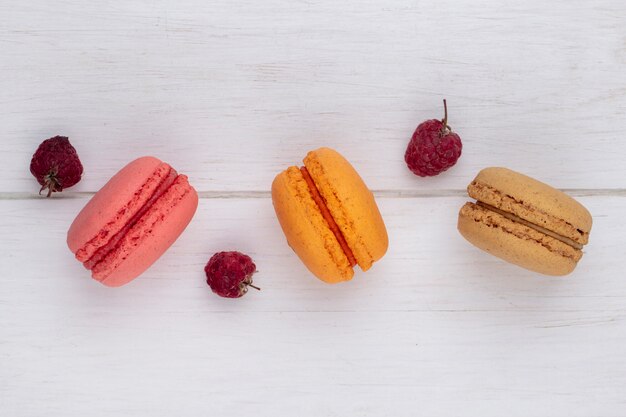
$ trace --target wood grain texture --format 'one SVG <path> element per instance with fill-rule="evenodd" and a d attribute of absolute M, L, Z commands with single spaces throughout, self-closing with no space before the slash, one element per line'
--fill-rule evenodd
<path fill-rule="evenodd" d="M 464 198 L 446 197 L 419 199 L 380 198 L 392 242 L 388 255 L 367 274 L 358 273 L 349 284 L 329 287 L 309 275 L 285 243 L 269 199 L 202 199 L 196 218 L 181 239 L 146 274 L 120 290 L 113 291 L 94 282 L 62 243 L 69 223 L 86 200 L 74 199 L 0 201 L 6 250 L 0 253 L 1 276 L 0 287 L 0 393 L 0 407 L 9 415 L 105 415 L 131 413 L 135 415 L 248 415 L 288 415 L 296 411 L 302 415 L 453 415 L 500 416 L 504 410 L 510 415 L 619 416 L 626 405 L 626 362 L 622 349 L 626 340 L 626 289 L 623 278 L 624 245 L 615 238 L 626 233 L 626 226 L 612 220 L 626 209 L 626 197 L 587 197 L 580 200 L 595 214 L 596 224 L 584 258 L 575 273 L 566 279 L 540 277 L 490 257 L 469 245 L 455 232 L 454 217 Z M 249 253 L 259 265 L 256 282 L 263 290 L 236 301 L 213 297 L 203 280 L 203 266 L 212 252 L 233 247 Z M 425 219 L 429 222 L 410 222 L 406 219 Z"/>
<path fill-rule="evenodd" d="M 25 192 L 35 189 L 25 167 L 39 141 L 56 134 L 70 135 L 88 169 L 78 191 L 93 191 L 130 159 L 149 153 L 169 159 L 174 166 L 188 173 L 200 190 L 268 190 L 275 173 L 287 165 L 300 162 L 306 150 L 328 144 L 346 154 L 364 174 L 373 189 L 460 189 L 483 166 L 505 164 L 563 188 L 625 188 L 626 167 L 622 136 L 626 126 L 626 28 L 623 23 L 626 7 L 622 1 L 527 1 L 522 5 L 512 1 L 313 1 L 137 1 L 92 3 L 67 0 L 57 4 L 39 0 L 26 2 L 4 1 L 0 7 L 1 88 L 0 105 L 4 162 L 0 170 L 0 190 Z M 451 124 L 462 136 L 466 147 L 458 166 L 444 176 L 418 182 L 400 162 L 412 131 L 421 120 L 443 117 L 441 99 L 449 99 Z"/>
<path fill-rule="evenodd" d="M 621 0 L 579 1 L 287 1 L 150 0 L 90 2 L 0 1 L 0 335 L 0 416 L 280 416 L 621 416 L 626 411 L 626 337 L 625 224 L 620 221 L 626 208 L 626 70 L 626 4 Z M 311 276 L 286 245 L 273 211 L 268 189 L 276 172 L 301 161 L 307 150 L 324 145 L 335 147 L 349 158 L 376 194 L 390 233 L 390 253 L 371 270 L 340 286 L 326 286 Z M 130 159 L 147 154 L 157 155 L 188 175 L 201 194 L 199 210 L 187 231 L 148 272 L 127 286 L 113 291 L 94 282 L 66 248 L 65 235 L 71 221 L 93 192 Z M 506 264 L 475 249 L 456 233 L 456 213 L 466 199 L 464 188 L 480 168 L 501 164 L 570 191 L 592 211 L 594 222 L 590 243 L 576 272 L 567 278 L 545 278 Z M 455 168 L 437 178 L 417 179 L 404 167 L 403 152 L 414 127 L 424 119 L 441 117 L 441 98 L 449 99 L 451 124 L 464 140 L 464 154 Z M 48 200 L 35 197 L 38 187 L 26 168 L 39 141 L 56 134 L 69 135 L 85 165 L 84 181 L 63 195 Z M 216 250 L 243 250 L 256 260 L 261 291 L 234 301 L 213 296 L 204 282 L 202 267 Z"/>

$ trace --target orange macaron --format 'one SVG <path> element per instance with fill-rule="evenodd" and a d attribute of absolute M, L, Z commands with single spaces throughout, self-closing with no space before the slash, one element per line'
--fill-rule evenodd
<path fill-rule="evenodd" d="M 272 185 L 272 200 L 279 221 L 289 245 L 313 274 L 326 283 L 336 283 L 352 279 L 356 264 L 365 272 L 386 253 L 388 246 L 388 237 L 385 225 L 373 195 L 352 165 L 340 153 L 328 148 L 321 148 L 308 153 L 304 160 L 304 167 L 292 166 L 277 175 Z"/>

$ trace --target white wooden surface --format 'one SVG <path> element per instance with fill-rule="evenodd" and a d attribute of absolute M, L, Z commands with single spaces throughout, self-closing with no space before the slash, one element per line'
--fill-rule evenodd
<path fill-rule="evenodd" d="M 626 412 L 626 224 L 620 221 L 626 208 L 626 5 L 622 0 L 582 1 L 262 1 L 170 0 L 102 2 L 0 1 L 0 377 L 0 416 L 233 416 L 237 415 L 300 416 L 624 416 Z M 326 286 L 310 276 L 288 248 L 273 214 L 268 189 L 275 173 L 300 160 L 309 149 L 323 145 L 333 146 L 350 158 L 377 195 L 391 238 L 389 254 L 370 271 L 341 286 Z M 124 163 L 143 154 L 158 155 L 189 176 L 202 195 L 199 210 L 186 234 L 143 276 L 124 288 L 111 291 L 91 280 L 64 245 L 66 229 L 84 203 Z M 540 277 L 503 263 L 471 247 L 455 232 L 456 212 L 465 200 L 463 189 L 480 167 L 505 164 L 572 192 L 591 210 L 595 221 L 590 243 L 576 273 L 565 279 Z M 456 168 L 434 179 L 416 179 L 405 167 L 402 154 L 413 128 L 423 119 L 441 116 L 441 98 L 449 99 L 451 124 L 464 139 L 464 153 Z M 85 164 L 85 179 L 72 190 L 48 200 L 36 197 L 37 186 L 27 168 L 38 142 L 55 134 L 69 135 Z M 264 289 L 241 300 L 223 300 L 211 294 L 203 279 L 203 265 L 216 250 L 237 249 L 251 254 L 258 266 L 257 282 Z"/>

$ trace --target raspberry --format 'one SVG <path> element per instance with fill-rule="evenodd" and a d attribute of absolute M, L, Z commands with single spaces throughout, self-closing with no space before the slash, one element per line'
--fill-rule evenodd
<path fill-rule="evenodd" d="M 233 251 L 229 252 L 221 252 L 214 254 L 205 266 L 205 271 L 207 279 L 207 284 L 211 287 L 212 291 L 222 297 L 231 298 L 237 298 L 241 297 L 247 293 L 249 287 L 261 290 L 252 284 L 252 276 L 256 271 L 256 266 L 250 257 L 239 252 Z"/>
<path fill-rule="evenodd" d="M 83 171 L 83 167 L 75 149 L 70 143 L 68 138 L 63 136 L 56 136 L 42 142 L 37 149 L 32 158 L 30 166 L 30 170 L 42 187 L 39 191 L 40 195 L 43 190 L 48 189 L 47 197 L 50 197 L 53 192 L 59 192 L 74 185 L 80 181 Z"/>
<path fill-rule="evenodd" d="M 409 169 L 415 174 L 422 177 L 429 176 L 435 176 L 455 165 L 461 155 L 462 147 L 461 139 L 457 134 L 452 132 L 450 127 L 447 124 L 447 106 L 445 98 L 444 101 L 444 109 L 445 113 L 443 121 L 433 119 L 425 121 L 418 125 L 407 147 L 405 154 L 405 161 Z"/>

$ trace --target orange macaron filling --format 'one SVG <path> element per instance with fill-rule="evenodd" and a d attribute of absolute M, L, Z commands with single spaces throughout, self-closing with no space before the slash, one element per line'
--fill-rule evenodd
<path fill-rule="evenodd" d="M 178 176 L 177 171 L 170 167 L 169 172 L 163 178 L 150 197 L 145 203 L 128 221 L 116 234 L 112 236 L 106 244 L 97 249 L 93 255 L 87 260 L 83 264 L 88 270 L 92 270 L 96 265 L 102 261 L 113 251 L 114 251 L 120 242 L 128 232 L 152 206 L 170 187 L 175 181 Z"/>
<path fill-rule="evenodd" d="M 344 236 L 332 215 L 318 189 L 313 180 L 306 167 L 302 166 L 300 169 L 303 177 L 307 184 L 313 199 L 320 210 L 321 213 L 345 254 L 352 268 L 357 265 L 357 261 Z"/>

